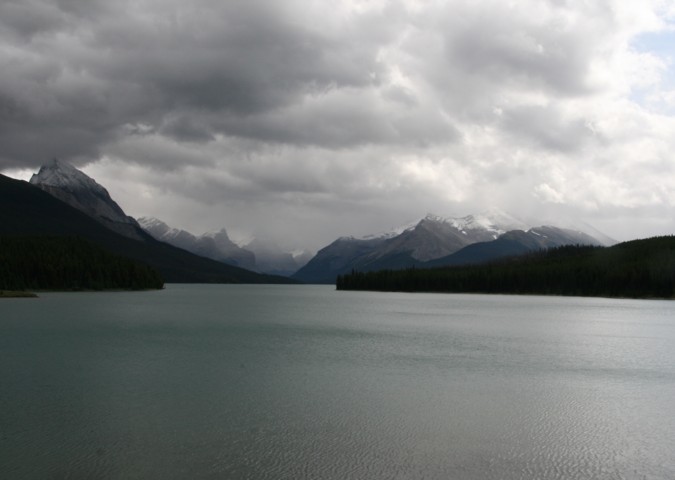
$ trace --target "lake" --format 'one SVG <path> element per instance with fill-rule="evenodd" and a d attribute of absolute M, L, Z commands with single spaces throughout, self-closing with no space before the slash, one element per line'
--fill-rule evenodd
<path fill-rule="evenodd" d="M 674 479 L 675 470 L 675 302 L 551 297 L 339 292 L 328 286 L 167 285 L 164 291 L 100 293 L 42 293 L 39 299 L 3 299 L 0 303 L 0 477 L 4 479 L 367 479 Z"/>

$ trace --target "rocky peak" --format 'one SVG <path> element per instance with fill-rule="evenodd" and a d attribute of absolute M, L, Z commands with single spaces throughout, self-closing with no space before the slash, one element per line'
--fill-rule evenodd
<path fill-rule="evenodd" d="M 39 171 L 31 177 L 30 183 L 66 203 L 92 217 L 112 230 L 131 238 L 144 240 L 140 228 L 134 219 L 126 215 L 119 205 L 113 200 L 107 190 L 93 179 L 67 162 L 59 159 L 54 159 L 41 167 Z"/>

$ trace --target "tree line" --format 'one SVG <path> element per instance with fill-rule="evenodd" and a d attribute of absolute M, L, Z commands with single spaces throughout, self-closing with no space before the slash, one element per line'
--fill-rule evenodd
<path fill-rule="evenodd" d="M 361 290 L 427 292 L 528 294 L 646 298 L 675 298 L 675 236 L 665 236 L 627 242 L 610 247 L 579 246 L 563 246 L 479 265 L 434 268 L 430 269 L 383 270 L 374 272 L 353 272 L 338 277 L 336 284 L 338 290 Z"/>
<path fill-rule="evenodd" d="M 156 271 L 145 265 L 127 258 L 113 254 L 90 242 L 79 237 L 57 236 L 17 236 L 5 235 L 0 237 L 0 290 L 94 290 L 117 289 L 162 289 L 164 281 Z"/>

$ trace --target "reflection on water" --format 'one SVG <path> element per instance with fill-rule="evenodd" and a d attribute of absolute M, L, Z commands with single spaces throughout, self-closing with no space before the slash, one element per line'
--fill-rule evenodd
<path fill-rule="evenodd" d="M 4 299 L 0 305 L 0 466 L 2 478 L 413 478 L 502 479 L 675 478 L 675 302 L 566 298 L 337 292 L 328 286 L 170 286 L 162 292 L 124 293 L 46 294 L 37 300 Z"/>

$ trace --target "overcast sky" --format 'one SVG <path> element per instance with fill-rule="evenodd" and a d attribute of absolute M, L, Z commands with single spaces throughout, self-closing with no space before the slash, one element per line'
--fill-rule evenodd
<path fill-rule="evenodd" d="M 72 162 L 107 188 L 130 216 L 153 215 L 174 226 L 198 233 L 225 227 L 236 240 L 252 235 L 277 241 L 286 248 L 319 248 L 341 235 L 359 235 L 388 229 L 426 215 L 461 216 L 494 206 L 523 217 L 577 216 L 619 240 L 675 232 L 675 2 L 645 0 L 391 0 L 190 0 L 0 0 L 0 172 L 24 179 L 54 156 Z"/>

